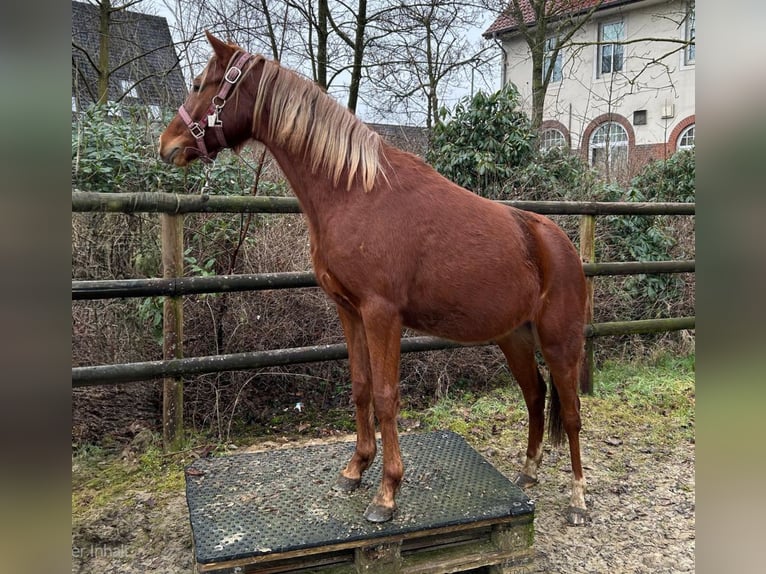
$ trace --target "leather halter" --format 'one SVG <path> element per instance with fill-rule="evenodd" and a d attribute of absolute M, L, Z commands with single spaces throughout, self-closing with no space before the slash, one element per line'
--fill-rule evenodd
<path fill-rule="evenodd" d="M 215 134 L 221 149 L 229 147 L 225 138 L 220 113 L 226 103 L 227 99 L 243 75 L 244 66 L 254 56 L 246 52 L 238 52 L 230 59 L 217 93 L 212 99 L 210 105 L 205 113 L 205 125 Z M 206 129 L 200 121 L 194 121 L 182 103 L 177 112 L 195 139 L 196 147 L 200 154 L 200 159 L 204 162 L 212 162 L 217 155 L 218 150 L 209 153 L 204 141 Z"/>

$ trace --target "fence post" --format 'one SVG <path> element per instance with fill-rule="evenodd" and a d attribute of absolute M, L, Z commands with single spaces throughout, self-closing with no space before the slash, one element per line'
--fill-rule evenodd
<path fill-rule="evenodd" d="M 183 439 L 183 383 L 181 377 L 175 378 L 170 377 L 163 380 L 163 445 L 166 451 L 180 449 Z M 161 239 L 163 278 L 169 279 L 183 276 L 183 229 L 184 215 L 161 214 Z M 163 359 L 183 358 L 183 298 L 167 296 L 163 300 Z"/>
<path fill-rule="evenodd" d="M 584 263 L 591 263 L 595 262 L 595 215 L 587 214 L 581 215 L 580 226 L 580 252 L 581 258 Z M 580 382 L 580 389 L 582 393 L 591 394 L 593 390 L 594 340 L 590 338 L 586 338 L 584 359 L 586 362 L 585 377 Z M 594 296 L 594 277 L 586 277 L 586 294 L 587 300 L 586 323 L 589 324 L 593 322 Z"/>

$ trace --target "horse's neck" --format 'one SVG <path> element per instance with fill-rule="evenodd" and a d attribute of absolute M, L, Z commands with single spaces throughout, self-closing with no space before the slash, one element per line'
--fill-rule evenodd
<path fill-rule="evenodd" d="M 279 165 L 301 205 L 302 210 L 308 221 L 313 233 L 319 233 L 334 210 L 339 207 L 337 198 L 333 198 L 335 186 L 327 175 L 320 175 L 312 172 L 308 161 L 286 150 L 280 146 L 267 143 L 267 146 Z"/>

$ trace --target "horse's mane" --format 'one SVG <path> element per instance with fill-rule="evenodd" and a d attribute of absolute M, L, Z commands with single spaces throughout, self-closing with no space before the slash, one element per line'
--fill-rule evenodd
<path fill-rule="evenodd" d="M 291 153 L 303 153 L 314 171 L 321 169 L 327 170 L 335 184 L 339 183 L 344 168 L 348 169 L 347 189 L 351 188 L 354 178 L 358 176 L 365 191 L 370 191 L 380 168 L 379 156 L 381 143 L 379 134 L 367 126 L 347 109 L 339 104 L 313 83 L 294 72 L 264 58 L 264 64 L 253 111 L 253 132 L 260 122 L 264 107 L 269 108 L 269 124 L 266 128 L 269 138 L 279 145 L 285 146 Z"/>

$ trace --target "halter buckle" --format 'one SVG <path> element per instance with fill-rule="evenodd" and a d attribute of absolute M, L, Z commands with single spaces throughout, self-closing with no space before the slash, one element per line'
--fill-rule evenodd
<path fill-rule="evenodd" d="M 226 72 L 224 76 L 225 81 L 231 84 L 235 84 L 240 78 L 242 74 L 242 70 L 235 66 L 231 66 Z"/>
<path fill-rule="evenodd" d="M 202 139 L 205 134 L 205 130 L 198 122 L 194 122 L 189 124 L 189 129 L 194 138 L 198 140 Z"/>

